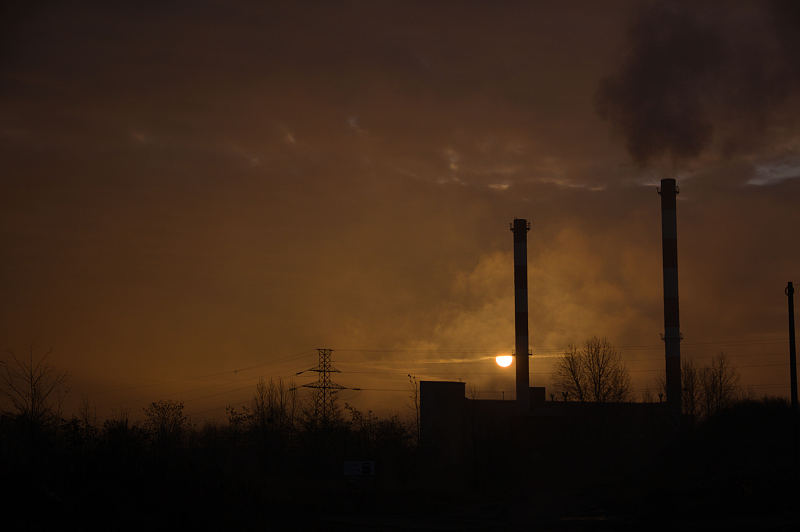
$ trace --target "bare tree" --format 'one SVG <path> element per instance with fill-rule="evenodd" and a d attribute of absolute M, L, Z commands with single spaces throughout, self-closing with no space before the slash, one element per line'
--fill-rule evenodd
<path fill-rule="evenodd" d="M 161 400 L 152 403 L 144 409 L 145 417 L 144 427 L 159 441 L 163 441 L 174 440 L 180 437 L 188 426 L 188 418 L 184 415 L 183 410 L 184 406 L 183 402 L 168 400 Z"/>
<path fill-rule="evenodd" d="M 103 422 L 103 431 L 106 437 L 117 438 L 123 437 L 131 432 L 131 431 L 135 426 L 130 423 L 128 409 L 113 409 L 110 417 Z"/>
<path fill-rule="evenodd" d="M 297 412 L 297 396 L 295 387 L 279 378 L 275 382 L 272 378 L 268 382 L 261 378 L 257 384 L 252 401 L 251 415 L 252 422 L 259 430 L 266 430 L 272 428 L 283 430 L 293 429 L 295 425 Z"/>
<path fill-rule="evenodd" d="M 684 414 L 697 418 L 709 416 L 731 404 L 742 396 L 742 391 L 738 385 L 739 377 L 737 372 L 728 361 L 723 352 L 713 358 L 710 365 L 697 368 L 692 360 L 684 359 L 681 365 L 682 409 Z M 658 380 L 660 391 L 659 396 L 666 396 L 666 378 L 662 375 Z"/>
<path fill-rule="evenodd" d="M 60 404 L 66 391 L 66 373 L 58 371 L 49 364 L 47 360 L 52 350 L 46 352 L 42 357 L 36 360 L 31 346 L 27 358 L 18 358 L 12 350 L 7 351 L 8 359 L 0 363 L 0 381 L 2 381 L 3 392 L 10 400 L 17 415 L 24 417 L 34 423 L 40 424 L 51 420 L 60 414 Z"/>
<path fill-rule="evenodd" d="M 651 403 L 655 402 L 655 398 L 652 391 L 651 391 L 649 387 L 647 387 L 642 390 L 641 395 L 641 402 L 646 403 Z"/>
<path fill-rule="evenodd" d="M 682 396 L 682 405 L 683 413 L 694 418 L 699 415 L 700 397 L 700 378 L 697 370 L 692 360 L 686 359 L 682 360 L 681 374 Z"/>
<path fill-rule="evenodd" d="M 557 362 L 556 379 L 564 397 L 571 396 L 582 402 L 587 399 L 588 382 L 587 381 L 584 360 L 582 353 L 576 346 L 570 345 L 561 358 Z"/>
<path fill-rule="evenodd" d="M 703 367 L 699 374 L 700 390 L 699 394 L 704 415 L 709 416 L 731 405 L 737 398 L 739 377 L 738 373 L 728 361 L 723 352 L 713 358 L 710 366 Z"/>
<path fill-rule="evenodd" d="M 591 337 L 580 349 L 571 345 L 557 362 L 556 381 L 561 390 L 581 401 L 599 402 L 600 403 L 625 401 L 630 395 L 630 377 L 619 352 L 604 338 Z"/>
<path fill-rule="evenodd" d="M 271 393 L 263 377 L 261 377 L 256 385 L 256 390 L 251 401 L 252 407 L 252 423 L 259 429 L 265 430 L 272 424 L 271 401 Z M 272 384 L 272 380 L 270 380 L 270 385 Z"/>
<path fill-rule="evenodd" d="M 87 395 L 83 394 L 82 393 L 79 407 L 78 416 L 79 420 L 85 427 L 97 425 L 97 416 L 96 407 L 91 404 Z"/>
<path fill-rule="evenodd" d="M 409 383 L 411 390 L 410 398 L 414 415 L 414 423 L 416 444 L 419 445 L 421 440 L 420 406 L 420 397 L 419 382 L 416 376 L 408 373 Z"/>
<path fill-rule="evenodd" d="M 226 405 L 226 413 L 230 428 L 238 431 L 250 425 L 252 421 L 252 414 L 247 406 L 243 405 L 237 408 L 231 405 Z"/>
<path fill-rule="evenodd" d="M 375 434 L 379 420 L 372 410 L 367 410 L 366 415 L 348 403 L 344 403 L 344 408 L 351 416 L 350 426 L 352 430 L 359 433 L 368 441 L 375 439 Z"/>
<path fill-rule="evenodd" d="M 700 374 L 702 370 L 698 370 L 693 361 L 689 359 L 684 359 L 681 361 L 682 413 L 694 417 L 699 417 L 701 414 L 701 390 L 702 384 L 700 378 Z M 657 389 L 660 403 L 667 395 L 667 389 L 666 378 L 663 374 L 657 378 Z"/>
<path fill-rule="evenodd" d="M 95 435 L 98 429 L 97 422 L 97 413 L 96 406 L 92 405 L 87 396 L 82 394 L 78 413 L 78 417 L 81 429 L 88 435 Z"/>

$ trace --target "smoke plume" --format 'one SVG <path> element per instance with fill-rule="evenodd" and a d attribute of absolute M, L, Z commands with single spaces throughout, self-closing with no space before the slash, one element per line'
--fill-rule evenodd
<path fill-rule="evenodd" d="M 798 119 L 797 99 L 793 94 L 800 83 L 800 69 L 796 58 L 800 47 L 800 8 L 798 3 L 784 0 L 769 3 L 748 3 L 729 5 L 654 3 L 638 12 L 628 29 L 627 54 L 619 69 L 601 82 L 596 94 L 598 111 L 625 139 L 629 153 L 636 162 L 643 166 L 656 159 L 684 160 L 698 156 L 713 145 L 725 156 L 748 151 L 780 135 L 785 140 L 787 131 Z"/>

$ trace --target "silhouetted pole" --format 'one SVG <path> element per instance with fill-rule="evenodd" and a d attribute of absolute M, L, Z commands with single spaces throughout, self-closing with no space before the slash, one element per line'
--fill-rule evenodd
<path fill-rule="evenodd" d="M 530 229 L 530 224 L 524 219 L 514 219 L 511 228 L 513 232 L 514 252 L 515 317 L 516 399 L 519 410 L 523 415 L 529 411 L 529 359 L 528 302 L 527 275 L 527 233 Z"/>
<path fill-rule="evenodd" d="M 680 345 L 681 337 L 679 319 L 677 243 L 676 196 L 679 192 L 675 179 L 662 179 L 659 191 L 661 198 L 662 226 L 663 285 L 664 307 L 664 333 L 666 368 L 666 387 L 667 401 L 670 409 L 676 417 L 680 417 L 682 392 L 681 381 Z"/>
<path fill-rule="evenodd" d="M 788 300 L 789 334 L 790 373 L 791 393 L 791 403 L 793 411 L 797 414 L 798 402 L 797 377 L 796 358 L 795 326 L 794 313 L 794 302 L 793 300 L 794 290 L 792 282 L 788 282 L 785 292 L 787 296 Z"/>
<path fill-rule="evenodd" d="M 797 377 L 796 360 L 795 324 L 794 315 L 794 302 L 793 300 L 794 290 L 792 282 L 788 282 L 785 291 L 788 302 L 789 330 L 790 380 L 791 389 L 790 390 L 793 423 L 794 465 L 795 480 L 800 476 L 800 434 L 800 420 L 798 416 Z"/>

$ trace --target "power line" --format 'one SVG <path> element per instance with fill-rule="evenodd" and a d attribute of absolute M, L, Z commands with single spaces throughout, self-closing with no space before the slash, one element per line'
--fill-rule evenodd
<path fill-rule="evenodd" d="M 399 389 L 379 388 L 358 388 L 358 390 L 365 391 L 370 391 L 391 392 L 402 392 L 411 393 L 411 391 L 407 389 Z"/>
<path fill-rule="evenodd" d="M 224 376 L 237 376 L 242 373 L 263 367 L 272 367 L 307 356 L 314 351 L 307 349 L 287 356 L 257 364 L 222 371 L 190 376 L 186 376 L 168 380 L 100 391 L 98 395 L 113 392 L 128 391 L 193 380 L 200 380 Z M 440 354 L 494 354 L 499 350 L 493 349 L 468 348 L 458 347 L 421 348 L 361 348 L 341 348 L 339 351 L 360 352 L 376 352 L 397 353 L 406 352 Z M 687 348 L 713 346 L 724 346 L 733 347 L 780 344 L 784 343 L 786 339 L 770 338 L 762 339 L 736 339 L 708 341 L 685 342 L 681 345 Z M 664 347 L 659 344 L 623 344 L 616 347 L 621 350 L 660 350 Z M 725 355 L 730 358 L 772 357 L 785 356 L 785 353 L 755 353 L 751 354 L 735 353 Z M 563 352 L 564 348 L 552 346 L 540 346 L 532 356 L 555 354 Z M 470 360 L 458 359 L 457 360 L 429 361 L 421 361 L 421 363 L 429 363 L 450 364 L 480 362 L 481 359 Z M 643 360 L 640 358 L 627 356 L 626 360 Z M 701 359 L 710 357 L 696 357 L 692 359 Z M 755 365 L 739 367 L 760 367 Z M 647 372 L 651 370 L 630 370 Z M 352 364 L 361 364 L 353 360 Z M 406 371 L 397 369 L 398 373 Z M 202 389 L 202 387 L 189 390 Z M 771 366 L 766 364 L 762 367 Z M 774 364 L 778 366 L 783 364 Z"/>
<path fill-rule="evenodd" d="M 287 356 L 257 364 L 224 371 L 210 373 L 133 386 L 120 390 L 131 390 L 193 380 L 199 380 L 223 376 L 238 376 L 243 373 L 262 367 L 272 367 L 307 356 L 314 351 L 307 349 Z M 488 349 L 443 347 L 434 349 L 430 348 L 347 348 L 338 351 L 365 352 L 452 354 L 468 354 L 479 355 L 495 354 L 497 350 Z M 784 339 L 733 339 L 722 341 L 701 341 L 682 344 L 688 347 L 721 346 L 740 347 L 784 343 Z M 359 369 L 343 371 L 347 373 L 373 375 L 391 379 L 393 375 L 406 375 L 409 365 L 404 368 L 379 368 L 374 367 L 362 369 L 367 362 L 363 361 L 351 361 L 347 363 Z M 430 360 L 412 361 L 411 366 L 419 364 L 464 364 L 481 362 L 492 359 L 492 355 L 473 359 L 456 358 L 441 360 Z M 769 357 L 783 357 L 786 353 L 743 353 L 725 354 L 729 358 L 767 359 Z M 465 380 L 465 377 L 488 376 L 500 377 L 504 375 L 502 369 L 496 367 L 495 371 L 478 371 L 462 370 L 459 380 Z M 228 394 L 245 389 L 253 385 L 252 376 L 249 384 L 186 399 L 195 400 Z M 664 346 L 656 344 L 624 344 L 616 347 L 621 350 L 661 350 Z M 405 389 L 382 388 L 350 388 L 342 386 L 340 389 L 387 392 L 405 392 Z M 786 364 L 780 363 L 748 364 L 735 366 L 738 369 L 765 367 L 781 367 Z M 536 354 L 560 353 L 565 350 L 549 346 L 543 346 L 537 350 Z M 443 369 L 423 372 L 429 377 L 438 378 L 453 373 Z M 656 373 L 662 371 L 661 368 L 630 368 L 629 373 Z M 176 393 L 183 394 L 216 386 L 211 383 Z M 532 371 L 534 377 L 552 377 L 556 372 Z M 626 361 L 634 361 L 657 360 L 650 357 L 636 357 L 624 356 Z M 750 385 L 760 387 L 784 387 L 785 384 L 764 384 Z M 700 356 L 688 356 L 693 360 L 712 359 L 712 355 Z"/>
<path fill-rule="evenodd" d="M 97 393 L 100 395 L 112 392 L 128 391 L 178 382 L 184 382 L 192 380 L 200 380 L 215 377 L 229 375 L 235 375 L 261 367 L 273 365 L 298 359 L 310 354 L 314 351 L 308 349 L 279 359 L 244 367 L 234 369 L 200 375 L 180 377 L 164 381 L 160 381 L 152 383 L 142 384 L 102 391 Z"/>

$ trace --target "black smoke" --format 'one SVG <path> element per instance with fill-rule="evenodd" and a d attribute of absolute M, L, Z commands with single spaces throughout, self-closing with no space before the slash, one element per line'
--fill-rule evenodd
<path fill-rule="evenodd" d="M 726 3 L 684 4 L 665 2 L 651 4 L 639 11 L 633 19 L 628 31 L 625 59 L 618 70 L 601 81 L 596 94 L 597 112 L 624 136 L 630 155 L 642 167 L 655 159 L 684 160 L 695 157 L 713 145 L 725 156 L 748 151 L 792 130 L 798 119 L 797 99 L 793 94 L 800 85 L 800 3 L 787 0 L 777 0 L 770 3 Z"/>

